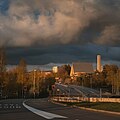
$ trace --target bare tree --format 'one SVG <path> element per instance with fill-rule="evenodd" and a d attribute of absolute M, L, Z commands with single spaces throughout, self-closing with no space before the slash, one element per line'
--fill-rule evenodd
<path fill-rule="evenodd" d="M 5 51 L 3 48 L 0 48 L 0 73 L 7 71 L 6 70 L 5 64 L 6 66 L 6 64 Z"/>
<path fill-rule="evenodd" d="M 5 77 L 6 71 L 6 65 L 5 67 L 6 63 L 5 54 L 5 49 L 4 48 L 0 48 L 0 93 L 2 94 L 0 94 L 2 98 L 2 95 L 4 92 L 3 88 L 4 90 L 5 87 L 5 85 L 6 81 L 5 83 L 6 75 Z"/>

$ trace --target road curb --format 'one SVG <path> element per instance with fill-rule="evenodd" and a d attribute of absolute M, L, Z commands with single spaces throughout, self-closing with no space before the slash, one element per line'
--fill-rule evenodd
<path fill-rule="evenodd" d="M 50 102 L 51 102 L 58 105 L 67 106 L 67 104 L 60 103 L 50 100 Z"/>
<path fill-rule="evenodd" d="M 120 113 L 119 112 L 115 112 L 102 110 L 92 109 L 93 108 L 80 107 L 74 105 L 70 107 L 79 108 L 83 110 L 87 110 L 97 112 L 108 113 L 109 114 L 120 115 Z M 67 104 L 60 103 L 53 101 L 51 101 L 52 103 L 64 106 L 67 106 Z"/>
<path fill-rule="evenodd" d="M 91 108 L 79 107 L 75 106 L 78 108 L 85 110 L 93 111 L 98 112 L 107 113 L 111 114 L 120 115 L 120 113 L 119 112 L 115 112 L 102 110 L 93 109 Z"/>

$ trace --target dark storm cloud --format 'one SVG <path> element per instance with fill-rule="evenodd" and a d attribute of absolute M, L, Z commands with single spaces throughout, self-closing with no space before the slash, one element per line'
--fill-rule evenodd
<path fill-rule="evenodd" d="M 96 54 L 101 54 L 104 62 L 108 61 L 111 63 L 115 63 L 120 65 L 120 55 L 119 57 L 120 49 L 120 0 L 0 0 L 0 46 L 4 46 L 7 48 L 7 52 L 8 63 L 13 64 L 18 64 L 20 58 L 25 58 L 29 64 L 45 64 L 50 62 L 61 63 L 71 63 L 74 61 L 85 61 L 96 62 Z"/>
<path fill-rule="evenodd" d="M 3 46 L 15 46 L 13 47 L 21 46 L 19 47 L 28 46 L 44 45 L 63 44 L 77 44 L 75 43 L 83 44 L 92 43 L 104 45 L 115 46 L 119 46 L 120 44 L 120 0 L 4 0 L 0 0 L 0 12 L 1 10 L 0 17 L 0 45 Z"/>
<path fill-rule="evenodd" d="M 51 62 L 54 63 L 71 63 L 75 61 L 83 61 L 95 63 L 96 61 L 96 56 L 97 54 L 101 54 L 102 56 L 102 62 L 105 63 L 105 62 L 112 63 L 119 65 L 120 65 L 120 58 L 119 54 L 120 52 L 120 48 L 118 47 L 106 47 L 89 44 L 89 45 L 82 46 L 80 45 L 62 45 L 64 46 L 59 45 L 53 46 L 44 47 L 44 46 L 32 48 L 8 48 L 7 51 L 7 57 L 10 65 L 11 64 L 18 64 L 20 58 L 25 58 L 28 64 L 46 64 Z"/>

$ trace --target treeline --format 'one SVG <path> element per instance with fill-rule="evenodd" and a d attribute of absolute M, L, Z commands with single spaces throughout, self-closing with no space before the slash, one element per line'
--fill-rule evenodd
<path fill-rule="evenodd" d="M 39 70 L 34 70 L 30 72 L 27 71 L 27 64 L 25 60 L 23 59 L 22 58 L 16 67 L 8 71 L 6 69 L 6 62 L 5 51 L 4 49 L 0 49 L 0 98 L 23 98 L 44 97 L 48 96 L 52 89 L 52 86 L 55 82 L 55 78 L 52 73 L 47 75 Z"/>
<path fill-rule="evenodd" d="M 114 95 L 120 95 L 120 68 L 116 65 L 104 65 L 103 67 L 103 71 L 101 72 L 96 71 L 93 73 L 89 74 L 85 73 L 87 74 L 82 74 L 79 76 L 72 79 L 71 80 L 70 73 L 70 69 L 71 69 L 70 65 L 64 65 L 59 68 L 58 73 L 55 74 L 55 75 L 58 79 L 57 81 L 64 84 L 73 84 L 87 87 L 92 88 L 99 90 L 102 89 L 103 92 L 108 92 L 113 94 Z"/>
<path fill-rule="evenodd" d="M 85 74 L 79 77 L 77 77 L 77 81 L 76 79 L 75 84 L 88 87 L 93 88 L 98 90 L 102 89 L 103 92 L 109 92 L 113 94 L 114 95 L 120 95 L 120 70 L 117 65 L 104 65 L 103 67 L 103 71 L 101 72 L 95 71 L 94 73 L 90 74 Z"/>
<path fill-rule="evenodd" d="M 17 98 L 44 97 L 49 96 L 47 95 L 52 94 L 52 84 L 53 86 L 55 82 L 57 82 L 65 84 L 73 84 L 88 87 L 96 89 L 102 89 L 102 91 L 109 92 L 113 94 L 114 95 L 120 95 L 120 70 L 118 66 L 116 65 L 104 65 L 103 67 L 103 71 L 101 72 L 95 71 L 94 73 L 88 74 L 82 74 L 81 76 L 74 78 L 76 79 L 71 79 L 70 75 L 70 71 L 71 69 L 70 65 L 63 65 L 60 67 L 59 68 L 57 73 L 48 72 L 44 72 L 40 70 L 34 70 L 30 72 L 27 71 L 27 64 L 25 60 L 23 59 L 21 59 L 16 67 L 8 71 L 6 69 L 6 58 L 5 51 L 4 49 L 0 49 L 0 98 Z"/>

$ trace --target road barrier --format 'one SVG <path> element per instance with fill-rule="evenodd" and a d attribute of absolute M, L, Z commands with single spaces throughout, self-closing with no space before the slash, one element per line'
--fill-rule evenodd
<path fill-rule="evenodd" d="M 93 97 L 89 98 L 85 97 L 86 98 L 82 97 L 53 97 L 51 98 L 53 101 L 64 102 L 81 102 L 85 101 L 92 102 L 115 102 L 120 103 L 120 98 L 91 98 Z"/>

